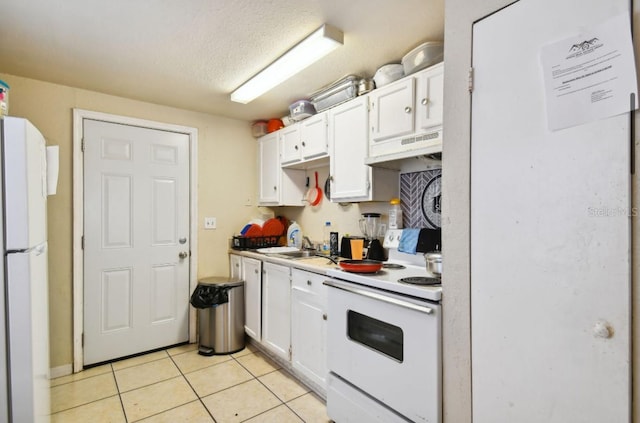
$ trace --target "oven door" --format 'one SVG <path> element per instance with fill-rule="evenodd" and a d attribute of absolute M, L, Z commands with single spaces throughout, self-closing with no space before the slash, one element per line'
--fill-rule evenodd
<path fill-rule="evenodd" d="M 328 334 L 327 357 L 329 370 L 383 404 L 413 421 L 434 423 L 441 421 L 441 307 L 437 304 L 337 280 L 324 281 L 328 287 Z"/>

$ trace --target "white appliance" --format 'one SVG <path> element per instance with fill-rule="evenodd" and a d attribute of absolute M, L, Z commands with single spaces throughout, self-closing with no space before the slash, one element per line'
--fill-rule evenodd
<path fill-rule="evenodd" d="M 441 342 L 441 285 L 418 285 L 399 282 L 402 277 L 432 277 L 427 272 L 422 254 L 415 255 L 398 252 L 397 248 L 402 230 L 387 231 L 384 244 L 389 250 L 389 260 L 382 270 L 374 274 L 351 273 L 337 269 L 326 272 L 333 279 L 323 282 L 328 288 L 328 331 L 327 358 L 329 370 L 327 396 L 327 409 L 330 419 L 339 422 L 423 422 L 436 423 L 442 421 Z"/>
<path fill-rule="evenodd" d="M 47 239 L 47 153 L 44 137 L 28 120 L 6 116 L 1 122 L 1 171 L 3 194 L 1 198 L 3 260 L 0 267 L 2 285 L 0 307 L 0 330 L 5 331 L 0 338 L 4 342 L 0 349 L 0 408 L 0 421 L 19 422 L 48 422 L 50 412 L 49 383 L 49 345 Z"/>

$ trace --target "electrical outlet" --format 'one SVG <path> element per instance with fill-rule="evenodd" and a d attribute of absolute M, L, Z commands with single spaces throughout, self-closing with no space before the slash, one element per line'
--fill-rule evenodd
<path fill-rule="evenodd" d="M 215 217 L 205 217 L 204 222 L 204 228 L 207 229 L 216 229 L 217 222 Z"/>

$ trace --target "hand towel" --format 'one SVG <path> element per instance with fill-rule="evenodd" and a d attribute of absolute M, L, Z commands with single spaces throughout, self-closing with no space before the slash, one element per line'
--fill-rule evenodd
<path fill-rule="evenodd" d="M 436 251 L 441 251 L 441 229 L 434 229 L 422 228 L 419 235 L 416 250 L 416 252 L 423 252 L 421 253 Z"/>
<path fill-rule="evenodd" d="M 406 229 L 403 229 L 398 248 L 398 251 L 412 254 L 416 254 L 416 249 L 419 237 L 420 229 L 414 228 L 410 228 Z"/>

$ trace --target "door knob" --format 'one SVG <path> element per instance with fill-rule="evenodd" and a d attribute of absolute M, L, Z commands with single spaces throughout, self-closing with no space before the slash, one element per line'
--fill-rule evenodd
<path fill-rule="evenodd" d="M 411 113 L 412 109 L 413 108 L 407 106 L 407 108 L 406 106 L 404 110 L 405 112 L 406 113 Z"/>
<path fill-rule="evenodd" d="M 188 257 L 188 252 L 183 251 L 181 252 L 180 252 L 178 256 L 179 256 L 180 259 L 184 259 Z"/>

